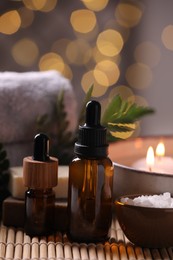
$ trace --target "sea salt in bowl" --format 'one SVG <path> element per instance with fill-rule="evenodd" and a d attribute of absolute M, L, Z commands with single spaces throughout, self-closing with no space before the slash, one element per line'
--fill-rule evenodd
<path fill-rule="evenodd" d="M 127 238 L 133 243 L 142 247 L 154 248 L 158 248 L 169 247 L 173 246 L 173 198 L 170 198 L 171 194 L 170 193 L 166 193 L 158 196 L 156 195 L 150 195 L 154 202 L 148 199 L 150 196 L 146 195 L 141 200 L 141 195 L 127 195 L 121 197 L 115 201 L 115 212 L 119 222 L 120 226 L 124 232 Z M 139 202 L 135 202 L 136 199 Z"/>

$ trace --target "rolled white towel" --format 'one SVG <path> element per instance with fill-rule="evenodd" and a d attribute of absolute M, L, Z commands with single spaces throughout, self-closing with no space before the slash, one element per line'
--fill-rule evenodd
<path fill-rule="evenodd" d="M 28 155 L 32 155 L 33 149 L 33 139 L 37 131 L 36 120 L 37 122 L 38 117 L 47 114 L 49 117 L 52 114 L 55 102 L 57 102 L 57 97 L 60 91 L 64 90 L 64 101 L 65 109 L 69 123 L 68 130 L 72 132 L 75 130 L 77 122 L 77 104 L 73 88 L 69 80 L 65 78 L 59 73 L 56 71 L 47 71 L 43 72 L 26 72 L 22 73 L 12 72 L 0 72 L 0 142 L 4 144 L 11 166 L 18 166 L 22 165 L 23 158 Z"/>
<path fill-rule="evenodd" d="M 33 135 L 35 134 L 36 126 L 36 121 L 38 117 L 44 115 L 44 114 L 51 115 L 53 108 L 53 103 L 57 101 L 57 96 L 60 91 L 64 90 L 64 94 L 65 108 L 69 122 L 69 130 L 72 131 L 75 129 L 77 121 L 77 111 L 75 95 L 71 84 L 69 80 L 65 78 L 59 73 L 56 71 L 34 72 L 26 72 L 22 73 L 12 72 L 0 72 L 0 142 L 7 144 L 12 143 L 25 142 L 33 139 Z"/>

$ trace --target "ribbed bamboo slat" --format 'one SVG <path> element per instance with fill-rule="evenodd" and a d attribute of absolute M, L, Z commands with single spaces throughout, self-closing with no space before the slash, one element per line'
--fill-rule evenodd
<path fill-rule="evenodd" d="M 128 240 L 124 235 L 117 221 L 113 219 L 112 225 L 110 231 L 110 235 L 111 239 L 104 244 L 100 244 L 70 243 L 67 236 L 58 232 L 52 236 L 44 237 L 35 237 L 31 238 L 25 234 L 22 229 L 8 228 L 2 225 L 0 227 L 0 260 L 65 260 L 132 260 L 142 260 L 163 259 L 165 260 L 169 259 L 173 259 L 173 248 L 165 248 L 157 249 L 141 248 L 132 244 Z"/>

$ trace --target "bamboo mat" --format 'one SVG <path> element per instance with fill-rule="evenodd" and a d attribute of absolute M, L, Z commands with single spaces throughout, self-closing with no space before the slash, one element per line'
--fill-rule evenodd
<path fill-rule="evenodd" d="M 69 243 L 67 236 L 60 233 L 57 233 L 52 236 L 39 238 L 37 237 L 31 238 L 24 233 L 22 229 L 8 228 L 2 225 L 1 224 L 0 231 L 0 260 L 13 260 L 11 259 L 19 260 L 23 259 L 28 260 L 30 259 L 35 260 L 64 260 L 62 259 L 71 260 L 134 260 L 139 259 L 137 260 L 148 259 L 146 260 L 155 259 L 173 259 L 173 248 L 154 249 L 142 248 L 132 245 L 124 235 L 117 221 L 113 219 L 112 224 L 110 231 L 110 241 L 103 244 L 88 244 Z"/>

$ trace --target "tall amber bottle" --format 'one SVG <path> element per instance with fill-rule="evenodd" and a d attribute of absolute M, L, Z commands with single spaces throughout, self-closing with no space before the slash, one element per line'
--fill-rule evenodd
<path fill-rule="evenodd" d="M 74 151 L 76 156 L 69 166 L 69 183 L 68 200 L 69 222 L 69 235 L 73 241 L 84 242 L 94 242 L 105 241 L 108 236 L 108 232 L 112 218 L 112 196 L 113 174 L 113 165 L 111 161 L 108 157 L 108 145 L 106 141 L 106 128 L 100 125 L 100 121 L 101 107 L 99 102 L 93 100 L 87 103 L 86 110 L 86 122 L 83 126 L 79 126 L 79 131 L 78 140 L 75 144 Z"/>
<path fill-rule="evenodd" d="M 25 195 L 25 231 L 27 235 L 34 236 L 42 236 L 50 234 L 53 232 L 54 224 L 54 214 L 55 200 L 55 196 L 54 192 L 52 188 L 57 185 L 58 159 L 53 157 L 49 157 L 49 140 L 46 134 L 41 133 L 36 135 L 34 141 L 34 152 L 33 156 L 25 157 L 23 161 L 23 174 L 24 184 L 28 189 Z"/>

